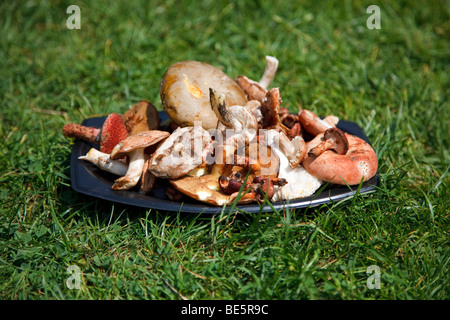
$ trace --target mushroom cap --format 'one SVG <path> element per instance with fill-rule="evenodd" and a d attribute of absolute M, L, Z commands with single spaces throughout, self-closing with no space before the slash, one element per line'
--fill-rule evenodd
<path fill-rule="evenodd" d="M 318 156 L 314 157 L 308 156 L 304 158 L 302 164 L 309 173 L 318 178 L 327 182 L 343 185 L 356 185 L 360 183 L 362 179 L 366 181 L 371 178 L 376 174 L 378 167 L 378 162 L 377 157 L 373 149 L 368 143 L 356 136 L 345 133 L 348 143 L 348 152 L 342 155 L 332 150 L 327 150 Z M 314 139 L 307 143 L 307 152 L 321 143 L 324 134 L 323 133 L 316 136 Z"/>
<path fill-rule="evenodd" d="M 217 176 L 213 175 L 206 175 L 198 177 L 185 176 L 177 179 L 170 180 L 170 183 L 178 190 L 184 194 L 194 199 L 210 204 L 217 206 L 222 206 L 226 204 L 230 201 L 230 196 L 220 191 L 220 188 Z"/>
<path fill-rule="evenodd" d="M 195 61 L 182 61 L 173 64 L 167 70 L 164 75 L 160 85 L 160 94 L 163 107 L 171 119 L 176 123 L 182 127 L 189 126 L 193 126 L 195 121 L 200 121 L 204 129 L 212 129 L 216 128 L 218 120 L 215 114 L 211 109 L 209 95 L 209 88 L 215 88 L 225 95 L 226 105 L 245 105 L 247 101 L 245 94 L 238 84 L 220 69 L 206 63 Z"/>
<path fill-rule="evenodd" d="M 128 137 L 129 135 L 124 122 L 123 122 L 122 118 L 119 114 L 115 113 L 110 113 L 107 117 L 102 127 L 100 141 L 100 151 L 106 153 L 111 153 L 112 149 L 121 141 Z"/>
<path fill-rule="evenodd" d="M 154 105 L 149 102 L 145 100 L 141 100 L 124 113 L 122 117 L 125 124 L 130 135 L 133 135 L 142 131 L 155 130 L 159 129 L 160 119 L 158 111 Z"/>
<path fill-rule="evenodd" d="M 155 130 L 150 130 L 148 131 L 144 131 L 134 135 L 130 136 L 123 140 L 118 143 L 113 149 L 110 155 L 111 159 L 118 159 L 123 157 L 129 153 L 133 151 L 138 149 L 142 149 L 157 143 L 166 138 L 171 134 L 165 131 Z"/>
<path fill-rule="evenodd" d="M 192 127 L 181 127 L 172 132 L 168 138 L 162 143 L 152 155 L 149 169 L 156 177 L 173 179 L 184 175 L 205 162 L 208 155 L 212 148 L 212 142 L 211 135 L 204 129 L 200 126 Z"/>
<path fill-rule="evenodd" d="M 282 101 L 280 93 L 279 88 L 273 88 L 268 91 L 266 95 L 262 101 L 260 109 L 262 116 L 262 127 L 266 129 L 276 129 L 280 130 L 289 136 L 290 135 L 290 131 L 281 121 L 279 116 L 281 103 Z"/>
<path fill-rule="evenodd" d="M 260 103 L 265 96 L 267 92 L 268 91 L 264 88 L 257 82 L 248 78 L 248 77 L 242 75 L 236 78 L 236 81 L 241 88 L 242 88 L 246 95 L 248 100 L 258 100 Z"/>

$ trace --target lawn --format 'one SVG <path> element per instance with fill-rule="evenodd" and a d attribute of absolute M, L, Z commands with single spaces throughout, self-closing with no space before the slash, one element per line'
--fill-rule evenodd
<path fill-rule="evenodd" d="M 450 7 L 448 1 L 249 1 L 28 1 L 1 1 L 0 11 L 0 299 L 101 299 L 218 299 L 357 299 L 440 300 L 449 299 L 449 141 Z M 281 64 L 272 86 L 280 88 L 284 106 L 294 113 L 301 106 L 322 115 L 332 114 L 358 124 L 368 136 L 379 158 L 379 184 L 375 192 L 312 208 L 253 213 L 226 209 L 216 216 L 159 211 L 123 205 L 79 194 L 71 189 L 70 156 L 74 141 L 63 137 L 61 129 L 66 122 L 80 123 L 86 118 L 113 112 L 122 113 L 131 105 L 142 99 L 150 100 L 160 111 L 159 83 L 167 67 L 174 62 L 190 59 L 207 62 L 220 68 L 233 78 L 242 74 L 258 80 L 264 70 L 264 55 L 276 56 Z M 65 10 L 73 3 L 81 9 L 81 29 L 68 29 L 66 23 L 71 14 Z M 380 29 L 369 29 L 366 23 L 371 14 L 365 11 L 372 3 L 380 7 Z"/>

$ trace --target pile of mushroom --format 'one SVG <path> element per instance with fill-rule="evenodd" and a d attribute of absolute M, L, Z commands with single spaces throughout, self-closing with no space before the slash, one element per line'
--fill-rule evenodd
<path fill-rule="evenodd" d="M 122 115 L 112 113 L 106 119 L 102 128 L 91 128 L 71 123 L 64 126 L 62 134 L 99 145 L 79 158 L 117 176 L 111 188 L 115 190 L 134 190 L 150 194 L 156 183 L 165 183 L 167 197 L 178 201 L 186 196 L 216 206 L 228 205 L 234 201 L 241 203 L 272 201 L 287 201 L 311 196 L 325 183 L 344 185 L 356 185 L 373 177 L 378 169 L 377 155 L 369 144 L 357 137 L 341 131 L 337 126 L 339 119 L 333 114 L 322 119 L 310 110 L 301 109 L 296 115 L 281 107 L 282 101 L 279 88 L 270 88 L 278 67 L 278 59 L 267 56 L 264 73 L 258 82 L 242 75 L 233 80 L 221 70 L 211 65 L 196 61 L 181 61 L 170 66 L 164 74 L 159 87 L 162 106 L 171 119 L 168 128 L 162 129 L 158 112 L 155 106 L 146 100 L 141 100 Z"/>

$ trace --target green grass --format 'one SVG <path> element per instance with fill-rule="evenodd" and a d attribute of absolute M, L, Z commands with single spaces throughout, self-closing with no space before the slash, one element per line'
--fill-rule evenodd
<path fill-rule="evenodd" d="M 101 1 L 4 1 L 0 8 L 0 299 L 421 299 L 449 299 L 449 141 L 450 7 L 448 1 L 312 1 L 182 1 L 163 1 Z M 376 192 L 314 208 L 253 214 L 239 211 L 210 216 L 149 210 L 121 205 L 78 194 L 71 189 L 69 159 L 73 142 L 62 136 L 61 129 L 66 122 L 79 122 L 92 115 L 123 111 L 139 99 L 149 99 L 160 109 L 159 82 L 166 68 L 175 61 L 194 59 L 214 64 L 233 77 L 244 74 L 257 80 L 263 71 L 265 55 L 275 55 L 281 63 L 273 85 L 280 88 L 284 106 L 295 112 L 300 105 L 322 115 L 332 114 L 359 124 L 367 134 L 379 157 L 380 184 Z M 368 30 L 366 7 L 375 3 L 381 8 L 381 30 Z M 68 30 L 66 9 L 72 3 L 81 7 L 81 30 Z M 67 267 L 77 265 L 82 273 L 80 290 L 66 287 Z M 369 289 L 366 284 L 370 264 L 381 268 L 380 289 Z"/>

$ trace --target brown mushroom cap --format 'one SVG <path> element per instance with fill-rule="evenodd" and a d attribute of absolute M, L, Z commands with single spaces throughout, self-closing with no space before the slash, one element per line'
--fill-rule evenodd
<path fill-rule="evenodd" d="M 265 129 L 277 129 L 281 131 L 288 136 L 290 136 L 290 131 L 281 121 L 279 116 L 281 103 L 282 101 L 280 93 L 279 88 L 273 88 L 268 91 L 266 95 L 262 101 L 261 107 L 262 119 L 262 127 Z"/>
<path fill-rule="evenodd" d="M 124 113 L 122 117 L 125 124 L 130 135 L 133 135 L 140 132 L 151 130 L 155 130 L 159 129 L 160 121 L 159 115 L 156 107 L 149 102 L 145 100 L 141 100 Z"/>
<path fill-rule="evenodd" d="M 308 151 L 308 156 L 312 157 L 313 156 L 318 156 L 327 150 L 334 150 L 338 154 L 346 154 L 349 148 L 348 144 L 348 140 L 344 132 L 334 126 L 333 128 L 328 129 L 324 132 L 322 142 Z"/>
<path fill-rule="evenodd" d="M 324 181 L 342 185 L 346 184 L 351 185 L 355 185 L 360 184 L 361 180 L 366 181 L 371 178 L 376 174 L 378 167 L 378 162 L 376 154 L 369 144 L 356 136 L 345 133 L 348 143 L 348 151 L 344 154 L 338 154 L 332 150 L 326 150 L 318 156 L 308 156 L 304 158 L 302 164 L 307 171 L 312 175 Z M 323 133 L 318 135 L 306 145 L 308 153 L 313 148 L 323 142 Z"/>
<path fill-rule="evenodd" d="M 165 73 L 160 85 L 160 93 L 162 104 L 164 109 L 172 120 L 182 127 L 189 126 L 193 126 L 195 121 L 200 121 L 204 129 L 212 129 L 216 128 L 218 120 L 215 114 L 211 109 L 209 95 L 209 87 L 214 88 L 224 94 L 226 98 L 226 104 L 230 106 L 235 105 L 239 105 L 244 106 L 247 101 L 245 94 L 236 82 L 221 70 L 206 63 L 195 61 L 182 61 L 174 64 L 169 67 Z"/>
<path fill-rule="evenodd" d="M 115 146 L 110 155 L 111 159 L 117 159 L 121 158 L 125 156 L 129 153 L 137 149 L 142 149 L 157 143 L 166 138 L 171 134 L 165 131 L 155 130 L 150 130 L 148 131 L 144 131 L 129 137 L 121 141 Z"/>

